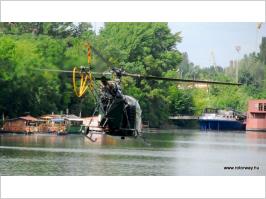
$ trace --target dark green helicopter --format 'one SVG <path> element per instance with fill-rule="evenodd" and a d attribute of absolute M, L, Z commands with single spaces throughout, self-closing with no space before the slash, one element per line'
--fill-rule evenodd
<path fill-rule="evenodd" d="M 123 76 L 127 76 L 135 78 L 139 80 L 159 80 L 179 82 L 201 83 L 238 86 L 242 84 L 237 83 L 216 81 L 196 80 L 188 79 L 170 78 L 155 76 L 144 75 L 128 73 L 122 69 L 116 67 L 111 63 L 96 49 L 92 46 L 88 44 L 87 46 L 88 50 L 88 66 L 75 67 L 72 71 L 44 69 L 37 69 L 40 70 L 55 72 L 72 73 L 74 93 L 79 97 L 83 97 L 87 90 L 88 90 L 92 93 L 96 101 L 96 107 L 92 118 L 88 124 L 86 124 L 86 128 L 84 132 L 87 137 L 92 138 L 92 134 L 105 134 L 113 136 L 120 136 L 121 138 L 130 137 L 137 137 L 142 135 L 141 109 L 139 103 L 134 97 L 126 95 L 122 92 L 121 86 L 121 80 Z M 109 66 L 110 71 L 102 73 L 92 71 L 91 62 L 91 50 Z M 97 80 L 101 83 L 99 85 Z M 98 113 L 97 117 L 94 115 Z"/>

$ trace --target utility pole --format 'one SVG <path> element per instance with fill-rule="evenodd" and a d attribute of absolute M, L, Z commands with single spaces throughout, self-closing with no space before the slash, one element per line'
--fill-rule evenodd
<path fill-rule="evenodd" d="M 0 119 L 0 131 L 2 127 L 3 127 L 5 119 L 4 114 L 3 112 L 2 115 L 2 122 Z"/>
<path fill-rule="evenodd" d="M 255 46 L 255 50 L 259 50 L 259 46 L 260 40 L 259 41 L 260 36 L 259 32 L 260 34 L 260 30 L 263 24 L 262 22 L 257 22 L 256 25 L 256 37 Z"/>
<path fill-rule="evenodd" d="M 237 73 L 239 73 L 238 69 L 239 71 L 238 65 L 239 65 L 238 61 L 239 53 L 241 49 L 241 46 L 237 45 L 236 47 L 235 45 L 235 48 L 237 52 L 237 57 L 235 63 L 236 61 L 235 65 L 236 69 L 236 83 L 238 83 L 239 74 Z"/>
<path fill-rule="evenodd" d="M 214 52 L 212 49 L 211 54 L 211 62 L 210 60 L 211 64 L 209 64 L 215 68 L 216 68 L 217 63 L 216 65 L 216 61 Z"/>
<path fill-rule="evenodd" d="M 176 71 L 178 76 L 179 73 L 179 78 L 183 79 L 182 78 L 182 71 L 183 73 L 182 69 L 178 68 Z"/>
<path fill-rule="evenodd" d="M 210 57 L 211 61 L 209 62 L 211 62 L 210 67 L 212 66 L 214 70 L 215 74 L 217 72 L 216 68 L 217 70 L 216 66 L 217 67 L 215 56 L 215 54 L 213 50 L 212 49 Z"/>

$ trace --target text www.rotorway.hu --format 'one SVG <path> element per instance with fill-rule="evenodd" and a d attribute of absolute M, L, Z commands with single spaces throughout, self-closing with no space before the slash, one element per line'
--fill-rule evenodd
<path fill-rule="evenodd" d="M 259 166 L 235 166 L 233 167 L 228 166 L 224 167 L 224 170 L 251 170 L 249 171 L 255 170 L 259 170 Z"/>

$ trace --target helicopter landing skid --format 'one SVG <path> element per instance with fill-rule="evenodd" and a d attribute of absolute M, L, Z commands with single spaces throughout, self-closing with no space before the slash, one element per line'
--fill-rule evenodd
<path fill-rule="evenodd" d="M 97 138 L 93 139 L 92 136 L 92 134 L 89 134 L 84 137 L 88 138 L 91 142 L 96 142 L 97 140 Z"/>
<path fill-rule="evenodd" d="M 93 138 L 94 133 L 95 134 L 99 134 L 99 133 L 91 131 L 90 131 L 84 136 L 90 140 L 90 141 L 95 142 L 97 141 L 97 138 Z"/>
<path fill-rule="evenodd" d="M 147 140 L 146 136 L 142 133 L 138 133 L 138 136 L 135 138 L 138 138 L 143 141 L 146 146 L 151 146 L 151 143 L 147 141 Z"/>

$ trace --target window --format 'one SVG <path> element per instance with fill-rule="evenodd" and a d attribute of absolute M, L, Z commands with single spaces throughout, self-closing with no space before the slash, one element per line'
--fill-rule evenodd
<path fill-rule="evenodd" d="M 265 114 L 259 113 L 258 114 L 254 114 L 255 117 L 253 118 L 260 119 L 264 119 L 265 118 Z"/>
<path fill-rule="evenodd" d="M 264 111 L 266 111 L 266 103 L 264 103 Z"/>
<path fill-rule="evenodd" d="M 263 103 L 259 103 L 259 108 L 258 106 L 259 110 L 259 111 L 263 111 Z"/>

